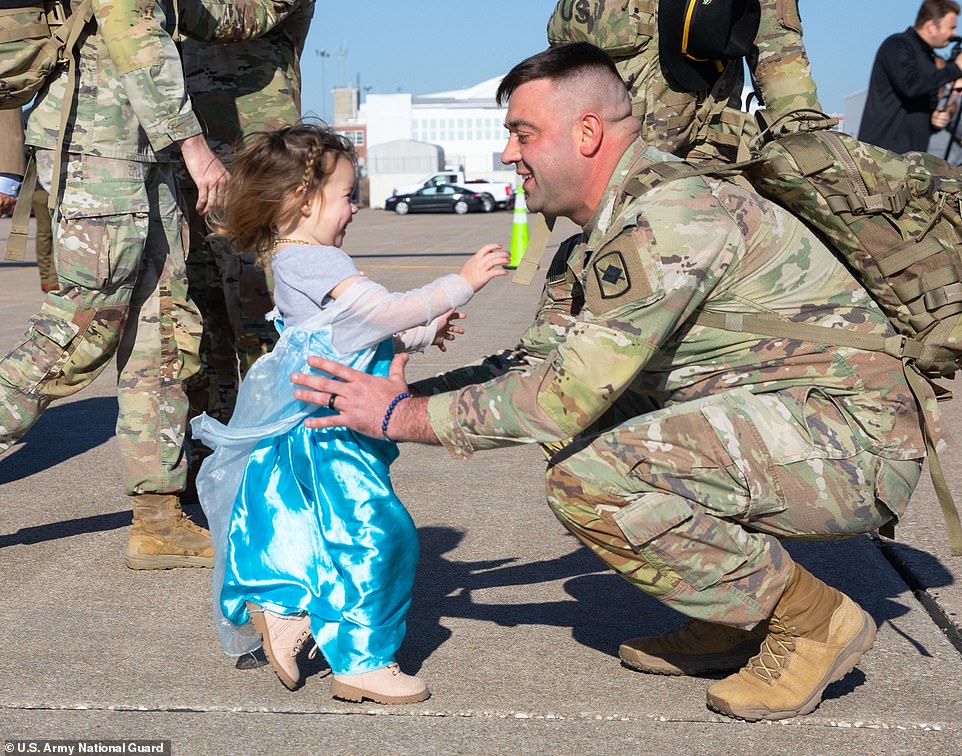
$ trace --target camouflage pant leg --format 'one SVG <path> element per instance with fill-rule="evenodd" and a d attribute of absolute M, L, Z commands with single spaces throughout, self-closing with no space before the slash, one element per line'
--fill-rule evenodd
<path fill-rule="evenodd" d="M 211 416 L 224 422 L 229 420 L 235 404 L 240 380 L 257 358 L 271 349 L 277 338 L 276 328 L 263 317 L 273 306 L 271 281 L 265 271 L 256 265 L 252 255 L 238 256 L 231 251 L 227 240 L 208 236 L 203 220 L 191 210 L 191 239 L 188 267 L 191 296 L 197 303 L 203 316 L 204 325 L 200 351 L 201 369 L 188 383 L 191 417 L 207 412 Z M 196 198 L 196 191 L 191 183 L 182 177 L 182 184 L 191 209 Z"/>
<path fill-rule="evenodd" d="M 237 358 L 241 376 L 245 375 L 258 357 L 270 352 L 279 337 L 274 324 L 266 320 L 265 316 L 273 307 L 273 279 L 267 271 L 256 263 L 255 254 L 247 252 L 238 254 L 231 251 L 227 238 L 212 238 L 210 242 L 212 256 L 216 262 L 219 271 L 225 309 L 231 328 L 233 348 Z"/>
<path fill-rule="evenodd" d="M 197 247 L 191 248 L 187 262 L 187 271 L 191 297 L 198 307 L 203 317 L 203 332 L 200 344 L 200 369 L 187 383 L 191 418 L 206 411 L 211 416 L 226 423 L 229 418 L 235 402 L 240 380 L 228 322 L 224 314 L 223 293 L 219 284 L 219 274 L 206 243 Z"/>
<path fill-rule="evenodd" d="M 622 576 L 647 593 L 692 617 L 748 628 L 770 615 L 790 576 L 791 559 L 777 539 L 781 537 L 836 538 L 874 530 L 904 510 L 919 475 L 919 461 L 889 461 L 862 449 L 844 414 L 831 400 L 815 391 L 799 398 L 789 393 L 756 396 L 744 391 L 733 392 L 666 408 L 617 427 L 558 460 L 548 471 L 548 503 L 561 522 Z"/>
<path fill-rule="evenodd" d="M 102 165 L 88 163 L 78 158 L 67 163 L 63 201 L 55 219 L 55 262 L 60 278 L 60 290 L 47 295 L 39 313 L 31 319 L 28 331 L 0 363 L 0 452 L 29 430 L 52 400 L 72 395 L 93 381 L 103 370 L 117 350 L 141 260 L 148 222 L 148 203 L 142 176 L 117 175 Z M 38 176 L 48 187 L 54 163 L 51 151 L 37 151 Z"/>
<path fill-rule="evenodd" d="M 150 199 L 149 222 L 138 278 L 131 300 L 130 315 L 118 353 L 118 395 L 120 406 L 117 429 L 123 464 L 125 486 L 128 493 L 164 493 L 182 491 L 186 483 L 187 466 L 183 445 L 189 406 L 183 382 L 197 371 L 201 324 L 200 314 L 189 297 L 185 263 L 187 229 L 172 165 L 161 163 L 147 166 L 146 189 Z"/>

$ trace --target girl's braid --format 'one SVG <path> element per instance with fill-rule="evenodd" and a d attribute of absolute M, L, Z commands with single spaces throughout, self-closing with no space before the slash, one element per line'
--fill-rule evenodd
<path fill-rule="evenodd" d="M 308 148 L 305 167 L 300 186 L 300 191 L 306 196 L 312 184 L 314 174 L 314 167 L 318 156 L 320 152 L 320 148 L 315 140 Z"/>

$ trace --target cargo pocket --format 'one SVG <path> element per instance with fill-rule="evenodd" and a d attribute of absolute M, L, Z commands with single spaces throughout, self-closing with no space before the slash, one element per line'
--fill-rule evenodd
<path fill-rule="evenodd" d="M 669 582 L 677 583 L 679 578 L 697 590 L 703 590 L 717 584 L 728 574 L 738 569 L 747 559 L 743 549 L 734 541 L 716 519 L 704 513 L 695 513 L 689 503 L 680 496 L 658 492 L 639 494 L 633 503 L 613 513 L 612 517 L 633 550 L 662 571 L 672 571 L 677 577 Z"/>
<path fill-rule="evenodd" d="M 61 280 L 83 288 L 110 292 L 120 288 L 134 288 L 146 243 L 149 215 L 149 202 L 143 181 L 126 179 L 106 180 L 70 181 L 65 188 L 61 208 L 70 208 L 60 217 L 57 229 L 57 270 Z"/>
<path fill-rule="evenodd" d="M 23 339 L 0 362 L 0 380 L 27 394 L 33 393 L 51 377 L 59 376 L 63 365 L 71 354 L 71 345 L 80 331 L 80 327 L 71 319 L 70 313 L 44 302 L 40 312 L 30 320 L 28 329 Z"/>
<path fill-rule="evenodd" d="M 876 473 L 875 494 L 876 498 L 894 517 L 896 521 L 900 520 L 914 491 L 920 477 L 922 466 L 921 461 L 915 460 L 896 460 L 876 457 Z"/>

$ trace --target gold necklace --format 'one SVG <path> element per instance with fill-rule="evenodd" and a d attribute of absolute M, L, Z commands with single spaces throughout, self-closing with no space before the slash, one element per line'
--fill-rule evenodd
<path fill-rule="evenodd" d="M 273 246 L 283 243 L 291 243 L 311 246 L 314 245 L 310 242 L 299 239 L 293 238 L 282 237 L 278 237 L 273 240 Z"/>

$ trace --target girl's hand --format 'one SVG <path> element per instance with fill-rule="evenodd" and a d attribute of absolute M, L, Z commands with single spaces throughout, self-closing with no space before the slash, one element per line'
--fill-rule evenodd
<path fill-rule="evenodd" d="M 502 267 L 509 263 L 510 257 L 500 244 L 488 244 L 481 247 L 461 268 L 460 274 L 475 291 L 479 291 L 493 278 L 507 275 L 508 271 Z"/>
<path fill-rule="evenodd" d="M 451 309 L 438 318 L 438 323 L 436 335 L 432 344 L 438 347 L 441 352 L 446 351 L 445 341 L 453 341 L 457 334 L 464 334 L 464 329 L 452 324 L 452 321 L 466 318 L 465 314 L 453 309 Z"/>

